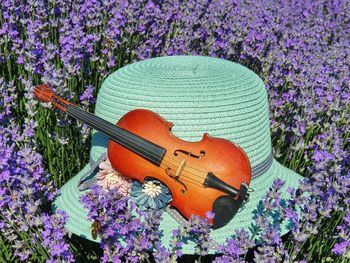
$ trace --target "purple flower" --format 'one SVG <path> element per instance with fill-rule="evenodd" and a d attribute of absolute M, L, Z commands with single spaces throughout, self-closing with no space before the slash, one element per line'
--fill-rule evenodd
<path fill-rule="evenodd" d="M 79 98 L 82 103 L 88 105 L 95 103 L 95 99 L 94 94 L 95 88 L 91 85 L 87 85 L 86 88 L 83 93 Z"/>
<path fill-rule="evenodd" d="M 12 246 L 15 256 L 17 256 L 22 260 L 29 260 L 32 255 L 41 255 L 44 259 L 48 255 L 54 258 L 71 262 L 74 260 L 67 243 L 64 239 L 65 232 L 63 228 L 65 220 L 61 214 L 55 215 L 50 215 L 42 211 L 43 207 L 57 195 L 57 190 L 54 189 L 52 181 L 49 174 L 45 173 L 42 163 L 42 156 L 35 151 L 33 141 L 27 141 L 33 138 L 32 130 L 34 125 L 34 119 L 29 119 L 24 122 L 22 134 L 13 120 L 16 120 L 11 113 L 15 112 L 14 104 L 7 104 L 8 110 L 3 119 L 3 124 L 0 130 L 0 155 L 1 159 L 0 166 L 0 178 L 2 179 L 0 183 L 0 191 L 1 195 L 0 202 L 1 228 L 0 230 L 2 234 Z M 6 94 L 6 90 L 2 89 L 8 86 L 13 94 L 14 99 L 17 95 L 17 89 L 11 89 L 11 85 L 2 85 L 0 88 L 0 93 Z M 34 116 L 34 112 L 32 108 L 33 104 L 27 103 L 27 114 Z M 51 250 L 53 244 L 59 245 L 61 251 Z M 2 98 L 6 99 L 6 95 Z"/>
<path fill-rule="evenodd" d="M 334 247 L 332 248 L 332 252 L 337 255 L 342 256 L 345 258 L 350 258 L 350 212 L 348 209 L 345 214 L 343 218 L 343 222 L 342 224 L 337 226 L 337 230 L 338 242 L 334 244 Z"/>
<path fill-rule="evenodd" d="M 159 240 L 158 230 L 160 217 L 160 212 L 156 210 L 150 210 L 146 212 L 139 210 L 134 203 L 130 201 L 128 197 L 118 192 L 118 189 L 111 189 L 107 192 L 100 187 L 96 185 L 92 187 L 92 191 L 87 194 L 82 196 L 80 200 L 89 211 L 88 216 L 89 220 L 98 221 L 101 225 L 101 230 L 99 234 L 101 238 L 101 247 L 104 251 L 104 256 L 100 259 L 105 263 L 111 256 L 116 260 L 128 260 L 132 262 L 137 262 L 143 259 L 147 253 L 152 249 Z"/>
<path fill-rule="evenodd" d="M 56 141 L 69 142 L 64 149 L 68 150 L 70 145 L 76 145 L 81 152 L 90 137 L 90 128 L 80 123 L 74 128 L 71 119 L 58 118 L 58 128 L 41 110 L 37 108 L 37 102 L 32 96 L 33 83 L 44 82 L 52 86 L 58 94 L 79 103 L 84 107 L 91 110 L 95 102 L 94 95 L 105 77 L 111 72 L 125 64 L 155 56 L 192 54 L 213 56 L 231 60 L 245 65 L 254 71 L 263 79 L 268 93 L 270 112 L 271 135 L 275 156 L 281 163 L 309 179 L 302 182 L 299 189 L 289 189 L 290 199 L 283 200 L 279 191 L 269 191 L 257 208 L 252 234 L 257 239 L 262 238 L 267 240 L 255 254 L 255 261 L 284 260 L 295 261 L 300 258 L 311 258 L 317 261 L 317 248 L 307 250 L 303 244 L 312 237 L 312 245 L 328 239 L 334 245 L 330 261 L 341 252 L 343 256 L 348 254 L 347 223 L 349 204 L 349 133 L 348 128 L 350 96 L 349 48 L 348 1 L 215 1 L 149 1 L 64 1 L 29 3 L 4 0 L 1 5 L 0 40 L 0 69 L 3 74 L 0 80 L 0 180 L 0 207 L 5 218 L 14 222 L 26 233 L 39 221 L 42 205 L 56 196 L 51 180 L 62 183 L 56 174 L 52 177 L 45 172 L 43 163 L 47 163 L 51 171 L 56 169 L 54 159 L 44 150 L 46 134 L 55 134 Z M 103 260 L 123 261 L 127 251 L 146 249 L 153 242 L 140 236 L 140 240 L 128 239 L 124 247 L 117 243 L 107 243 Z M 17 256 L 28 261 L 33 252 L 3 220 L 0 225 Z M 166 251 L 159 242 L 157 247 L 165 255 L 181 255 L 181 237 L 188 232 L 174 232 L 177 239 L 174 245 L 175 251 Z M 283 219 L 292 233 L 283 246 L 277 234 Z M 222 262 L 228 262 L 237 251 L 247 252 L 232 241 L 227 258 L 221 257 Z M 206 231 L 195 227 L 191 234 L 199 242 L 206 243 Z M 132 224 L 120 228 L 122 233 L 137 229 L 139 222 L 134 219 Z M 126 210 L 125 202 L 118 202 L 114 208 L 121 213 Z M 106 237 L 113 239 L 113 229 L 105 228 Z M 24 209 L 27 219 L 16 212 L 20 208 Z M 324 227 L 332 219 L 340 223 Z M 130 261 L 139 260 L 141 256 L 129 256 Z M 273 186 L 279 189 L 283 183 L 276 181 Z M 244 261 L 243 255 L 233 260 Z M 76 138 L 66 134 L 80 134 Z M 205 252 L 205 245 L 197 248 Z M 5 182 L 15 191 L 10 192 Z M 50 261 L 61 261 L 51 256 Z M 46 229 L 42 232 L 47 234 L 52 230 Z M 107 209 L 107 204 L 103 203 L 102 208 Z M 114 252 L 118 250 L 122 251 L 120 255 Z M 44 156 L 44 162 L 38 151 Z M 287 256 L 285 247 L 289 247 Z"/>
<path fill-rule="evenodd" d="M 343 256 L 347 250 L 348 250 L 350 246 L 350 242 L 348 241 L 342 241 L 344 242 L 336 243 L 332 249 L 332 252 L 336 254 L 336 255 Z"/>
<path fill-rule="evenodd" d="M 248 249 L 254 246 L 254 242 L 252 241 L 251 240 L 249 234 L 246 230 L 242 229 L 243 230 L 236 230 L 233 236 L 229 238 L 227 238 L 225 243 L 221 244 L 218 245 L 218 252 L 223 254 L 222 256 L 216 257 L 214 262 L 219 263 L 233 262 L 240 261 L 241 257 L 242 257 L 247 253 Z"/>

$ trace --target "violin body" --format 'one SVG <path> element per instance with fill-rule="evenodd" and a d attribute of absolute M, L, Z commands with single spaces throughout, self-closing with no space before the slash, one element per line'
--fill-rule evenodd
<path fill-rule="evenodd" d="M 213 228 L 218 228 L 227 224 L 237 212 L 244 202 L 248 200 L 248 189 L 251 179 L 251 169 L 249 159 L 243 150 L 231 141 L 225 139 L 212 137 L 205 133 L 199 142 L 187 142 L 176 137 L 171 131 L 173 123 L 167 121 L 157 114 L 149 110 L 137 109 L 127 113 L 115 125 L 91 113 L 86 111 L 56 95 L 48 85 L 37 85 L 33 93 L 40 101 L 49 102 L 72 117 L 81 121 L 104 134 L 110 139 L 108 145 L 108 156 L 113 168 L 120 172 L 123 176 L 143 182 L 147 178 L 154 178 L 165 184 L 172 193 L 172 201 L 170 205 L 174 207 L 188 220 L 193 214 L 205 218 L 207 212 L 211 211 L 215 213 L 214 219 L 210 218 Z"/>
<path fill-rule="evenodd" d="M 157 114 L 151 111 L 143 109 L 137 109 L 127 113 L 117 122 L 117 126 L 165 148 L 166 150 L 164 161 L 159 167 L 155 165 L 110 139 L 108 146 L 108 157 L 113 167 L 125 176 L 142 182 L 147 178 L 153 178 L 158 180 L 165 184 L 172 193 L 173 199 L 170 205 L 176 207 L 185 218 L 189 219 L 191 215 L 198 215 L 205 218 L 206 212 L 212 211 L 218 216 L 217 211 L 213 211 L 213 204 L 222 196 L 228 195 L 219 190 L 209 187 L 204 187 L 203 184 L 208 173 L 212 172 L 221 180 L 239 190 L 242 182 L 250 184 L 251 172 L 250 163 L 248 157 L 240 147 L 230 141 L 220 138 L 212 137 L 205 133 L 200 141 L 196 142 L 190 142 L 182 140 L 176 137 L 171 131 L 173 123 L 167 121 Z M 234 204 L 233 202 L 229 202 L 219 209 L 222 210 L 233 209 L 238 210 L 238 208 L 226 207 Z M 222 224 L 218 222 L 216 227 L 220 227 Z M 227 197 L 233 200 L 234 196 Z M 232 218 L 233 215 L 228 215 Z"/>

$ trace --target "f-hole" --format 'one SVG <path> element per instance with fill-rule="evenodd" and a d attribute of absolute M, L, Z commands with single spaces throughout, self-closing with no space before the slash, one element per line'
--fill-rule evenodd
<path fill-rule="evenodd" d="M 191 152 L 185 150 L 179 149 L 177 150 L 175 150 L 174 153 L 175 156 L 178 156 L 179 153 L 181 153 L 189 156 L 195 158 L 199 159 L 205 156 L 205 151 L 203 150 L 200 151 L 199 154 L 195 154 Z"/>

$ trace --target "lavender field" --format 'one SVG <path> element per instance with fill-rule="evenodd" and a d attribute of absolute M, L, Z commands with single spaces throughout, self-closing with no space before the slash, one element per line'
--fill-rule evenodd
<path fill-rule="evenodd" d="M 91 0 L 81 1 L 63 0 L 33 1 L 1 0 L 0 13 L 0 250 L 0 262 L 163 262 L 172 262 L 188 260 L 181 252 L 182 239 L 190 234 L 198 239 L 198 255 L 192 258 L 204 262 L 350 262 L 350 1 L 344 0 L 280 0 L 208 1 L 150 0 Z M 149 213 L 139 212 L 145 223 L 135 222 L 144 233 L 128 232 L 128 245 L 121 245 L 117 240 L 105 240 L 99 245 L 65 233 L 64 224 L 67 219 L 64 213 L 52 214 L 50 206 L 60 187 L 78 172 L 89 161 L 90 128 L 52 109 L 50 105 L 40 104 L 31 94 L 35 85 L 45 83 L 52 86 L 57 94 L 92 112 L 98 90 L 108 74 L 127 64 L 152 57 L 179 55 L 204 55 L 222 58 L 241 63 L 255 72 L 264 80 L 269 95 L 271 132 L 275 158 L 282 164 L 305 177 L 299 189 L 289 189 L 290 199 L 282 201 L 279 191 L 284 182 L 276 181 L 263 200 L 263 212 L 256 220 L 261 244 L 256 246 L 257 241 L 249 238 L 249 229 L 242 229 L 218 247 L 218 256 L 206 256 L 209 230 L 205 220 L 194 219 L 188 229 L 173 229 L 175 244 L 169 249 L 159 242 L 156 229 L 159 223 L 159 215 L 154 212 Z M 117 204 L 109 213 L 124 213 L 131 208 L 122 206 L 123 200 L 115 193 L 105 194 L 95 188 L 83 201 L 91 211 L 106 204 L 108 200 Z M 271 214 L 280 213 L 280 220 L 287 220 L 291 232 L 281 238 Z M 133 242 L 140 234 L 143 239 L 141 243 Z M 295 206 L 300 207 L 300 214 L 294 211 Z"/>

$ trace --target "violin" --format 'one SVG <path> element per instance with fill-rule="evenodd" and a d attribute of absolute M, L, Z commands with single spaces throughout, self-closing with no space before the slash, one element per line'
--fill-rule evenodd
<path fill-rule="evenodd" d="M 208 211 L 214 212 L 214 218 L 208 220 L 214 229 L 224 226 L 232 219 L 239 209 L 248 199 L 248 191 L 251 178 L 251 169 L 249 160 L 245 152 L 236 144 L 226 139 L 213 137 L 205 133 L 199 142 L 190 142 L 179 139 L 171 131 L 173 123 L 167 121 L 156 113 L 145 109 L 135 109 L 125 114 L 115 125 L 86 111 L 56 95 L 48 85 L 37 85 L 34 91 L 35 97 L 44 102 L 49 102 L 72 117 L 85 123 L 91 127 L 101 132 L 109 138 L 108 147 L 108 157 L 113 168 L 126 177 L 143 182 L 148 178 L 157 179 L 167 186 L 172 194 L 171 206 L 175 208 L 188 220 L 193 214 L 205 218 Z"/>

